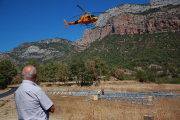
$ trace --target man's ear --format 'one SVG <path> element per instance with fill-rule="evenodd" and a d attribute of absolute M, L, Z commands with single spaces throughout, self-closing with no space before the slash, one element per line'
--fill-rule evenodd
<path fill-rule="evenodd" d="M 37 76 L 36 72 L 34 75 L 34 78 L 38 77 Z"/>
<path fill-rule="evenodd" d="M 36 72 L 33 77 L 33 82 L 35 82 L 37 77 Z"/>

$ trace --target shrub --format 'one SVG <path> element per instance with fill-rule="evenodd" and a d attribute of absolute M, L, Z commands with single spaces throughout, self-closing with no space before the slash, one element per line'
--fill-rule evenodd
<path fill-rule="evenodd" d="M 125 74 L 125 79 L 128 80 L 132 80 L 133 79 L 133 75 Z"/>
<path fill-rule="evenodd" d="M 14 64 L 12 64 L 10 60 L 4 59 L 6 60 L 2 60 L 0 63 L 0 89 L 5 89 L 6 88 L 8 84 L 10 84 L 13 79 L 17 74 L 18 70 L 17 72 L 17 69 Z"/>
<path fill-rule="evenodd" d="M 172 78 L 179 78 L 179 74 L 176 73 L 172 75 Z"/>
<path fill-rule="evenodd" d="M 117 72 L 117 67 L 113 66 L 110 72 L 112 76 L 115 76 L 116 70 Z"/>
<path fill-rule="evenodd" d="M 172 84 L 180 84 L 180 78 L 174 78 L 170 80 L 169 83 Z"/>
<path fill-rule="evenodd" d="M 155 82 L 156 74 L 151 71 L 149 71 L 148 73 L 147 71 L 148 80 L 151 82 Z"/>
<path fill-rule="evenodd" d="M 167 68 L 166 70 L 165 68 L 161 74 L 159 74 L 159 77 L 163 77 L 168 76 L 167 72 Z"/>
<path fill-rule="evenodd" d="M 115 77 L 119 79 L 120 80 L 124 80 L 125 78 L 125 74 L 123 69 L 117 69 L 115 73 Z"/>
<path fill-rule="evenodd" d="M 174 73 L 175 71 L 175 67 L 171 66 L 168 68 L 171 73 Z"/>
<path fill-rule="evenodd" d="M 178 68 L 177 69 L 177 73 L 180 74 L 180 67 Z"/>
<path fill-rule="evenodd" d="M 142 71 L 138 71 L 136 75 L 136 78 L 141 82 L 146 82 L 148 80 L 148 76 L 147 76 L 146 72 Z"/>
<path fill-rule="evenodd" d="M 163 84 L 164 82 L 163 78 L 157 78 L 156 81 L 157 84 Z"/>

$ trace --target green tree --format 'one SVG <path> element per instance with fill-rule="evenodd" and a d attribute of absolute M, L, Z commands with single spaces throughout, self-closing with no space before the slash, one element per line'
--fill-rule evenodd
<path fill-rule="evenodd" d="M 77 58 L 79 59 L 74 59 L 68 63 L 68 70 L 69 76 L 71 76 L 75 81 L 76 79 L 76 83 L 79 84 L 79 81 L 84 82 L 84 78 L 85 70 L 86 70 L 84 60 L 83 62 L 82 58 Z"/>
<path fill-rule="evenodd" d="M 97 75 L 97 77 L 98 75 L 100 79 L 102 77 L 100 76 L 104 76 L 109 75 L 109 70 L 107 64 L 99 58 L 96 58 L 94 59 L 95 63 L 95 71 Z M 99 84 L 100 82 L 100 81 L 99 79 Z"/>
<path fill-rule="evenodd" d="M 148 77 L 148 81 L 153 82 L 155 82 L 155 80 L 157 76 L 157 72 L 158 68 L 152 66 L 150 69 L 148 68 L 146 73 Z"/>
<path fill-rule="evenodd" d="M 58 69 L 60 65 L 60 64 L 54 61 L 50 61 L 52 62 L 46 64 L 45 66 L 44 73 L 45 78 L 46 76 L 46 81 L 50 81 L 49 82 L 53 81 L 53 85 L 55 81 L 56 83 L 56 75 L 58 71 Z"/>
<path fill-rule="evenodd" d="M 94 81 L 95 77 L 93 73 L 93 71 L 91 67 L 86 67 L 86 69 L 84 73 L 84 77 L 83 75 L 84 79 L 84 81 L 80 84 L 83 85 L 92 85 L 93 83 L 93 79 Z"/>
<path fill-rule="evenodd" d="M 115 76 L 116 70 L 117 72 L 117 67 L 116 66 L 112 66 L 111 71 L 110 72 L 112 76 Z"/>
<path fill-rule="evenodd" d="M 91 66 L 90 61 L 86 61 L 86 63 L 81 59 L 83 58 L 77 58 L 79 59 L 74 59 L 69 62 L 68 65 L 68 74 L 70 79 L 76 80 L 76 83 L 79 84 L 80 84 L 81 81 L 81 85 L 88 85 L 93 83 L 94 77 L 93 71 Z"/>
<path fill-rule="evenodd" d="M 57 72 L 55 76 L 57 80 L 57 81 L 61 81 L 65 83 L 67 80 L 68 75 L 67 72 L 67 66 L 63 65 L 60 65 L 58 68 Z"/>
<path fill-rule="evenodd" d="M 77 73 L 78 71 L 77 77 L 78 81 L 81 81 L 81 83 L 85 83 L 85 78 L 84 80 L 85 72 L 86 70 L 84 60 L 83 62 L 82 58 L 79 58 L 77 61 Z"/>
<path fill-rule="evenodd" d="M 92 61 L 88 59 L 85 63 L 85 69 L 86 67 L 85 74 L 85 78 L 84 78 L 89 85 L 92 85 L 94 80 L 96 80 L 95 76 L 96 78 L 96 72 L 95 74 L 93 68 L 94 70 L 94 66 L 93 61 Z"/>
<path fill-rule="evenodd" d="M 139 70 L 136 75 L 137 79 L 139 79 L 140 82 L 146 82 L 148 80 L 148 76 L 147 76 L 146 72 Z"/>
<path fill-rule="evenodd" d="M 13 77 L 15 77 L 16 76 L 18 71 L 17 70 L 17 69 L 14 64 L 12 64 L 10 60 L 4 59 L 6 60 L 2 60 L 0 63 L 0 89 L 5 89 L 10 82 L 12 81 Z"/>
<path fill-rule="evenodd" d="M 76 59 L 72 59 L 72 60 L 68 62 L 68 71 L 67 71 L 69 78 L 70 82 L 72 80 L 76 80 L 76 84 L 77 83 L 77 79 L 76 78 L 78 77 L 76 77 L 78 73 L 78 72 L 77 68 L 78 70 L 77 61 Z"/>
<path fill-rule="evenodd" d="M 169 72 L 171 73 L 175 73 L 175 67 L 171 66 L 169 66 Z"/>

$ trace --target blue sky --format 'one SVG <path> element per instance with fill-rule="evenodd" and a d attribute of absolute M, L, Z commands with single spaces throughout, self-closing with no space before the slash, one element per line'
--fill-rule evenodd
<path fill-rule="evenodd" d="M 145 4 L 149 3 L 149 0 L 128 0 L 124 1 L 120 0 L 89 0 L 91 1 L 83 0 L 28 0 L 0 0 L 0 52 L 4 52 L 9 51 L 23 43 L 28 42 L 35 42 L 40 40 L 51 39 L 57 37 L 66 39 L 77 42 L 76 40 L 81 38 L 86 27 L 80 27 L 80 25 L 70 25 L 66 30 L 63 20 L 65 18 L 67 22 L 71 22 L 79 19 L 79 17 L 73 18 L 72 17 L 83 13 L 84 12 L 75 5 L 80 5 L 85 11 L 90 12 L 104 12 L 108 9 L 117 6 L 121 4 L 129 3 L 138 4 Z M 99 16 L 99 13 L 94 16 Z"/>

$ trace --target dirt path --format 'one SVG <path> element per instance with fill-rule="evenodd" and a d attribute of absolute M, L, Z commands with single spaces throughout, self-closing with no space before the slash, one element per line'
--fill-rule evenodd
<path fill-rule="evenodd" d="M 1 94 L 0 93 L 0 98 L 3 98 L 8 96 L 14 93 L 18 88 L 19 87 L 10 87 L 12 88 L 8 91 Z"/>

